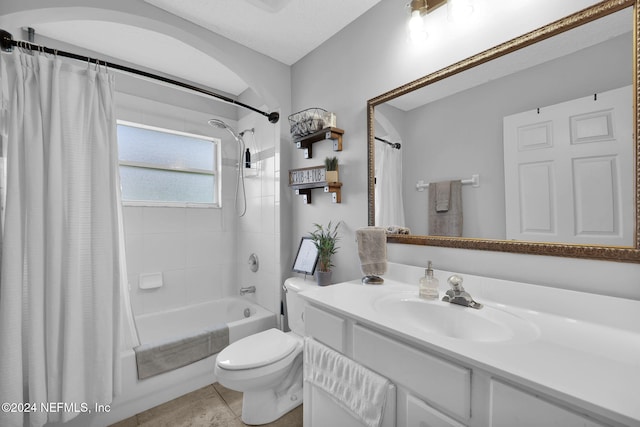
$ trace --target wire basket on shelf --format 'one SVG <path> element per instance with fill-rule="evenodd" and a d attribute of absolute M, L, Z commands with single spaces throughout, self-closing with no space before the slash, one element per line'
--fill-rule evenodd
<path fill-rule="evenodd" d="M 321 108 L 311 108 L 292 114 L 288 117 L 290 125 L 290 133 L 294 138 L 308 135 L 327 127 L 336 127 L 336 119 L 335 114 L 327 111 Z"/>

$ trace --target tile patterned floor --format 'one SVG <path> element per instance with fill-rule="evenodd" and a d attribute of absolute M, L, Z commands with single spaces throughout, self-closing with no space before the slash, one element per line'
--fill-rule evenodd
<path fill-rule="evenodd" d="M 210 385 L 119 422 L 109 427 L 242 427 L 247 425 L 241 421 L 242 393 L 228 389 L 218 383 Z M 278 420 L 267 425 L 271 427 L 301 427 L 303 423 L 302 405 Z"/>

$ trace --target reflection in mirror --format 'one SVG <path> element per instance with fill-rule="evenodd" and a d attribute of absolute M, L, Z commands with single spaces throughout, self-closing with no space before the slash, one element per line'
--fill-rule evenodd
<path fill-rule="evenodd" d="M 637 181 L 634 101 L 635 93 L 632 69 L 637 65 L 634 53 L 633 6 L 620 10 L 619 2 L 607 1 L 538 31 L 558 33 L 530 45 L 531 35 L 511 41 L 511 47 L 497 46 L 491 61 L 470 59 L 443 70 L 446 78 L 434 78 L 441 71 L 369 101 L 370 173 L 370 225 L 407 227 L 411 237 L 392 237 L 389 241 L 575 256 L 600 257 L 637 261 L 636 238 L 637 203 L 633 185 Z M 471 183 L 473 175 L 479 177 L 480 185 L 444 186 L 437 183 L 461 180 Z M 449 216 L 446 228 L 436 224 L 444 211 Z M 401 144 L 399 151 L 374 137 Z M 451 222 L 460 221 L 459 233 L 451 229 Z M 469 239 L 441 238 L 428 236 L 461 236 Z M 455 205 L 456 195 L 461 198 L 461 207 Z M 579 243 L 580 248 L 565 248 Z M 574 26 L 581 18 L 583 25 Z"/>

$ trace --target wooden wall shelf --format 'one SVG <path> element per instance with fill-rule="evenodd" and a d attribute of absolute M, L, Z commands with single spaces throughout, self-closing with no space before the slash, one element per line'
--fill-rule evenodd
<path fill-rule="evenodd" d="M 325 140 L 333 140 L 333 151 L 342 151 L 342 135 L 344 134 L 344 130 L 333 127 L 329 128 L 326 128 L 305 136 L 294 138 L 294 142 L 297 148 L 304 150 L 304 158 L 312 158 L 312 149 L 313 143 Z"/>
<path fill-rule="evenodd" d="M 318 182 L 316 183 L 301 184 L 295 185 L 291 185 L 291 187 L 295 192 L 296 195 L 301 195 L 305 204 L 312 204 L 311 193 L 311 189 L 323 188 L 325 193 L 330 193 L 332 198 L 332 203 L 341 203 L 341 192 L 342 182 Z"/>

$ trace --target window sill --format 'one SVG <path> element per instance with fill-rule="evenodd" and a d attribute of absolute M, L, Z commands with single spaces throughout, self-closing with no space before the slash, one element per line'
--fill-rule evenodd
<path fill-rule="evenodd" d="M 123 207 L 159 207 L 182 208 L 211 209 L 219 209 L 223 208 L 218 204 L 210 203 L 200 203 L 178 202 L 163 202 L 141 201 L 123 201 L 122 204 Z"/>

